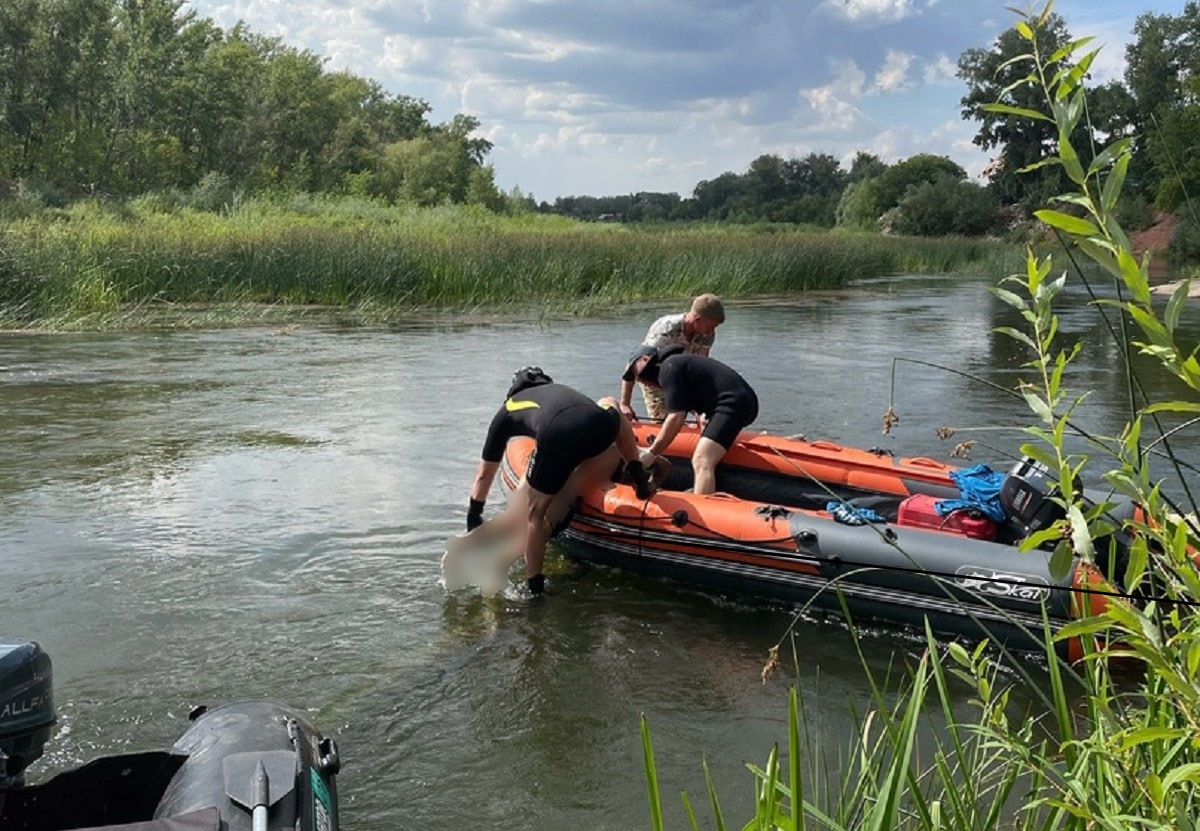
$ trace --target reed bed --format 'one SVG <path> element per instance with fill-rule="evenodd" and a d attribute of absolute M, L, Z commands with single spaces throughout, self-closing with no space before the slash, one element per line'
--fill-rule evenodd
<path fill-rule="evenodd" d="M 558 216 L 503 217 L 469 208 L 401 209 L 358 200 L 292 198 L 285 201 L 260 200 L 215 213 L 186 210 L 163 212 L 143 201 L 113 207 L 89 202 L 64 211 L 0 223 L 0 326 L 102 328 L 156 324 L 186 325 L 192 309 L 197 325 L 252 323 L 268 307 L 273 317 L 320 307 L 352 320 L 379 322 L 425 309 L 575 312 L 712 291 L 731 298 L 839 287 L 855 279 L 899 272 L 965 272 L 992 268 L 1012 250 L 1000 244 L 963 240 L 923 240 L 711 226 L 633 228 L 628 226 L 580 223 Z"/>

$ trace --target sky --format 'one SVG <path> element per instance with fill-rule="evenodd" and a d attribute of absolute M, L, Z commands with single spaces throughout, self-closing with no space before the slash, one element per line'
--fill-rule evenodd
<path fill-rule="evenodd" d="M 696 184 L 727 172 L 744 173 L 753 159 L 768 153 L 789 159 L 828 153 L 848 168 L 856 153 L 864 150 L 891 164 L 921 152 L 949 156 L 974 177 L 989 163 L 987 155 L 971 143 L 979 124 L 962 119 L 960 102 L 967 88 L 955 74 L 958 57 L 969 48 L 987 48 L 1018 19 L 1006 6 L 1025 7 L 1023 0 L 302 0 L 189 0 L 184 7 L 228 30 L 241 19 L 255 32 L 323 56 L 330 71 L 343 70 L 378 81 L 387 92 L 426 100 L 431 123 L 449 122 L 458 112 L 475 116 L 493 148 L 489 156 L 498 188 L 548 202 L 571 195 L 607 196 L 652 191 L 690 196 Z M 1093 36 L 1102 50 L 1091 72 L 1094 85 L 1121 78 L 1134 21 L 1143 12 L 1180 16 L 1185 0 L 1058 0 L 1054 6 L 1073 37 Z"/>

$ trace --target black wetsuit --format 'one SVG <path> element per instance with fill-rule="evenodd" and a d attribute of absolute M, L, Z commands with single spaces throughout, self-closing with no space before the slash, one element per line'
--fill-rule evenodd
<path fill-rule="evenodd" d="M 616 440 L 622 416 L 617 410 L 600 406 L 590 398 L 565 385 L 553 383 L 526 388 L 507 399 L 490 423 L 481 456 L 484 461 L 500 462 L 509 439 L 518 435 L 534 437 L 537 444 L 526 474 L 529 486 L 545 494 L 558 494 L 578 464 L 605 451 Z"/>
<path fill-rule="evenodd" d="M 704 414 L 709 419 L 703 435 L 717 442 L 728 450 L 740 431 L 754 421 L 758 414 L 758 398 L 750 385 L 733 369 L 710 357 L 692 354 L 675 354 L 663 360 L 658 371 L 658 379 L 664 393 L 668 412 L 696 412 Z"/>

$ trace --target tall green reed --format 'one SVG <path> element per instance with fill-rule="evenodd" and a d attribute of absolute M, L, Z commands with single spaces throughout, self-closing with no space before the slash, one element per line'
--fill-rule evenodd
<path fill-rule="evenodd" d="M 717 226 L 636 228 L 575 222 L 559 217 L 500 217 L 481 210 L 449 207 L 419 210 L 386 206 L 366 201 L 291 197 L 247 201 L 224 213 L 150 210 L 155 204 L 137 201 L 108 211 L 87 204 L 46 216 L 0 223 L 0 326 L 82 322 L 151 316 L 161 308 L 177 314 L 180 305 L 224 304 L 233 320 L 258 315 L 255 305 L 322 306 L 371 321 L 428 309 L 510 311 L 583 311 L 714 290 L 730 298 L 838 287 L 853 279 L 903 271 L 967 271 L 994 255 L 1001 245 L 955 240 L 926 241 L 797 232 L 768 234 Z"/>

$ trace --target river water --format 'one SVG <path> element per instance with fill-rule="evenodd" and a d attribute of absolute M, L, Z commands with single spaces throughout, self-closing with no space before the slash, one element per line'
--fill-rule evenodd
<path fill-rule="evenodd" d="M 551 596 L 536 604 L 444 591 L 438 581 L 442 541 L 460 528 L 483 433 L 516 367 L 532 363 L 591 395 L 616 394 L 622 361 L 665 305 L 587 319 L 426 319 L 384 330 L 306 326 L 191 332 L 0 335 L 0 543 L 0 636 L 38 640 L 53 657 L 58 726 L 46 756 L 29 771 L 35 781 L 99 754 L 166 746 L 183 731 L 192 705 L 268 697 L 302 708 L 342 749 L 341 816 L 343 829 L 571 828 L 620 829 L 649 826 L 638 716 L 650 720 L 669 827 L 685 826 L 680 790 L 707 816 L 703 761 L 708 759 L 727 819 L 740 825 L 750 816 L 754 789 L 745 762 L 764 764 L 772 743 L 786 745 L 787 687 L 800 686 L 821 763 L 835 772 L 870 701 L 851 635 L 838 624 L 803 621 L 796 627 L 798 651 L 767 684 L 759 676 L 768 652 L 792 623 L 792 611 L 607 570 L 577 568 L 552 547 L 547 564 Z M 993 328 L 1020 321 L 977 280 L 911 276 L 867 281 L 840 292 L 731 305 L 712 354 L 740 370 L 760 394 L 759 428 L 945 459 L 954 442 L 976 439 L 972 460 L 1008 464 L 1029 418 L 1023 403 L 981 382 L 1010 387 L 1024 374 L 1020 347 Z M 1119 359 L 1095 308 L 1075 288 L 1062 330 L 1086 344 L 1068 379 L 1074 390 L 1094 390 L 1076 419 L 1094 434 L 1113 434 L 1125 420 Z M 920 652 L 911 635 L 886 631 L 865 633 L 864 659 L 877 672 Z M 1196 463 L 1200 438 L 1193 428 L 1176 437 L 1181 454 Z M 1150 371 L 1150 394 L 1176 396 L 1176 382 Z M 888 436 L 880 428 L 889 403 L 902 419 Z M 1189 310 L 1183 336 L 1194 343 L 1198 327 Z M 934 435 L 942 424 L 961 430 L 947 443 Z"/>

